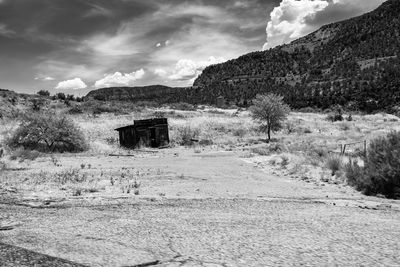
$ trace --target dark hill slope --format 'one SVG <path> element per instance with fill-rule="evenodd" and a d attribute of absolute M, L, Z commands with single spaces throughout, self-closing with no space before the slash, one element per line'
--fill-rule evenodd
<path fill-rule="evenodd" d="M 172 101 L 178 91 L 183 90 L 183 88 L 175 88 L 159 85 L 152 85 L 154 86 L 134 87 L 120 87 L 104 88 L 92 91 L 87 94 L 87 97 L 93 97 L 94 99 L 101 100 L 137 101 L 156 101 L 167 102 Z"/>
<path fill-rule="evenodd" d="M 161 104 L 168 103 L 186 102 L 191 103 L 214 103 L 214 98 L 210 96 L 209 92 L 205 92 L 206 88 L 189 87 L 170 87 L 159 85 L 152 85 L 154 86 L 134 87 L 120 87 L 104 88 L 92 91 L 87 94 L 86 98 L 93 98 L 99 100 L 103 100 L 110 101 L 110 100 L 135 102 L 142 101 L 154 101 Z"/>
<path fill-rule="evenodd" d="M 207 101 L 212 101 L 216 96 L 223 95 L 228 100 L 237 104 L 247 105 L 257 93 L 274 92 L 282 94 L 293 107 L 315 106 L 325 108 L 335 104 L 348 105 L 354 106 L 364 110 L 382 109 L 400 103 L 400 0 L 389 0 L 373 11 L 364 15 L 344 21 L 324 26 L 317 31 L 295 41 L 290 44 L 277 47 L 266 51 L 250 53 L 233 60 L 206 68 L 193 85 L 202 87 L 204 94 L 202 98 Z"/>

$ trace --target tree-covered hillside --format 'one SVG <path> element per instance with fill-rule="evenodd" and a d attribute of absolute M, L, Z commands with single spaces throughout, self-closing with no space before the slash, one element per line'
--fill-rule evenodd
<path fill-rule="evenodd" d="M 257 93 L 266 92 L 275 92 L 284 95 L 285 99 L 294 107 L 315 106 L 324 108 L 335 104 L 350 105 L 366 110 L 381 108 L 400 103 L 400 0 L 389 0 L 376 10 L 356 18 L 328 25 L 311 34 L 289 44 L 265 51 L 251 53 L 225 63 L 211 66 L 205 69 L 200 77 L 195 81 L 194 85 L 202 87 L 213 96 L 223 95 L 230 101 L 240 104 L 247 104 Z"/>

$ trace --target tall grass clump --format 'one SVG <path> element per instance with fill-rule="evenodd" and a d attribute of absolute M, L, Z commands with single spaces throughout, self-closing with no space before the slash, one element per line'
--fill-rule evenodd
<path fill-rule="evenodd" d="M 22 122 L 19 126 L 6 141 L 7 144 L 13 151 L 21 147 L 28 150 L 34 150 L 42 152 L 81 152 L 87 150 L 88 146 L 85 138 L 81 130 L 76 126 L 74 122 L 64 115 L 58 115 L 54 113 L 44 112 L 27 114 L 22 118 Z"/>
<path fill-rule="evenodd" d="M 331 172 L 332 176 L 334 176 L 338 171 L 342 169 L 343 165 L 342 157 L 337 155 L 329 155 L 326 160 L 325 165 Z"/>

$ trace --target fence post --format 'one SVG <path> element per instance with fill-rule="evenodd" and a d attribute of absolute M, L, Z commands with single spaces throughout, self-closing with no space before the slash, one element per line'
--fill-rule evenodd
<path fill-rule="evenodd" d="M 364 140 L 364 155 L 366 159 L 367 156 L 367 140 Z"/>

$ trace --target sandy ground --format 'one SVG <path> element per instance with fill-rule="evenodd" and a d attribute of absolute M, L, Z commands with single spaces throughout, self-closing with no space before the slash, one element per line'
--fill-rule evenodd
<path fill-rule="evenodd" d="M 400 266 L 400 201 L 364 196 L 347 186 L 308 182 L 283 176 L 273 175 L 274 171 L 254 164 L 237 152 L 215 151 L 204 151 L 197 153 L 192 149 L 169 149 L 156 152 L 136 153 L 128 157 L 92 156 L 59 156 L 56 163 L 49 158 L 42 158 L 28 164 L 25 169 L 15 170 L 7 174 L 22 182 L 28 176 L 56 175 L 70 169 L 78 169 L 92 179 L 88 184 L 99 189 L 72 196 L 74 185 L 57 186 L 50 184 L 43 185 L 5 182 L 0 186 L 0 225 L 12 225 L 13 230 L 0 231 L 0 242 L 16 246 L 81 264 L 92 266 L 131 266 L 148 263 L 166 266 Z M 126 185 L 136 180 L 140 183 L 139 194 L 126 193 Z M 115 181 L 111 184 L 110 177 L 118 177 Z"/>

